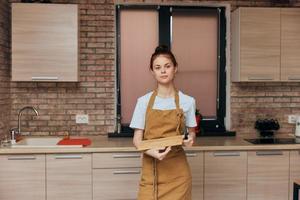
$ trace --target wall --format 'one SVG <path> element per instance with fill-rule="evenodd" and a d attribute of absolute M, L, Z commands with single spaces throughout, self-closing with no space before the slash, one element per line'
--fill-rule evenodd
<path fill-rule="evenodd" d="M 80 83 L 11 83 L 11 100 L 12 104 L 11 115 L 11 127 L 17 126 L 17 113 L 20 108 L 28 105 L 35 106 L 40 112 L 40 117 L 32 117 L 31 114 L 23 116 L 23 130 L 32 132 L 39 135 L 65 134 L 68 130 L 72 134 L 76 135 L 83 134 L 105 134 L 110 131 L 114 130 L 115 78 L 115 41 L 114 0 L 53 0 L 54 3 L 78 3 L 80 10 Z M 270 117 L 279 119 L 282 126 L 280 133 L 286 133 L 294 131 L 293 125 L 287 124 L 287 114 L 292 113 L 300 113 L 300 98 L 298 98 L 300 89 L 300 84 L 296 83 L 231 83 L 231 122 L 233 130 L 237 130 L 239 135 L 248 135 L 254 133 L 253 125 L 255 120 L 260 117 Z M 233 10 L 238 6 L 300 6 L 300 0 L 291 0 L 289 5 L 280 1 L 269 1 L 265 0 L 255 1 L 217 1 L 231 4 Z M 172 0 L 139 0 L 131 1 L 125 0 L 118 3 L 179 3 L 194 4 L 202 1 L 189 0 L 184 1 Z M 90 115 L 90 125 L 75 125 L 75 114 L 85 113 Z M 4 79 L 1 84 L 8 80 L 6 75 Z"/>
<path fill-rule="evenodd" d="M 9 131 L 9 127 L 10 105 L 10 92 L 9 88 L 10 72 L 10 31 L 9 33 L 10 27 L 10 14 L 9 5 L 7 0 L 0 0 L 0 139 L 4 137 L 4 135 L 7 135 Z"/>

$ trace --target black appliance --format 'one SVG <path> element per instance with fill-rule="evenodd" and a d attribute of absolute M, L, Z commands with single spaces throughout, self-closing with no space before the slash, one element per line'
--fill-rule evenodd
<path fill-rule="evenodd" d="M 257 129 L 259 131 L 260 135 L 260 137 L 273 137 L 274 135 L 274 131 L 279 130 L 280 126 L 277 120 L 275 119 L 257 119 L 255 123 L 255 129 Z"/>

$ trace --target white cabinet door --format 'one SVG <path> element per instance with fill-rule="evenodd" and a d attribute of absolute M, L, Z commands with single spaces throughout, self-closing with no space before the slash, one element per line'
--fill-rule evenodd
<path fill-rule="evenodd" d="M 91 154 L 48 154 L 46 158 L 46 174 L 47 200 L 92 200 L 92 167 Z"/>
<path fill-rule="evenodd" d="M 26 155 L 0 155 L 0 200 L 45 200 L 46 195 L 45 190 L 45 155 Z"/>

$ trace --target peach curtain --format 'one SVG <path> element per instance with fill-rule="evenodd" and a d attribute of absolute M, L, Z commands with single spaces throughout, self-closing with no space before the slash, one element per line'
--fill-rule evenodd
<path fill-rule="evenodd" d="M 137 98 L 154 89 L 155 85 L 155 82 L 149 70 L 149 65 L 151 56 L 155 48 L 158 44 L 158 12 L 155 10 L 143 10 L 132 9 L 128 10 L 122 10 L 120 13 L 120 29 L 121 39 L 120 43 L 121 47 L 120 51 L 121 57 L 120 63 L 121 71 L 121 111 L 122 117 L 121 122 L 124 124 L 130 123 L 131 119 L 136 103 Z"/>
<path fill-rule="evenodd" d="M 216 116 L 217 86 L 217 82 L 218 72 L 217 68 L 218 34 L 218 15 L 217 10 L 206 10 L 184 11 L 180 11 L 174 10 L 172 14 L 172 50 L 175 55 L 176 56 L 179 68 L 179 72 L 176 77 L 175 83 L 179 89 L 192 96 L 196 99 L 197 107 L 203 116 Z"/>

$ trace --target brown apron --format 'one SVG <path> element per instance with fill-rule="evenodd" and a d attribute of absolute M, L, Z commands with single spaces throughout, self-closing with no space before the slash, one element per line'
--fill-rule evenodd
<path fill-rule="evenodd" d="M 142 174 L 138 196 L 138 200 L 191 200 L 191 175 L 189 165 L 188 165 L 185 153 L 181 146 L 173 146 L 171 150 L 164 159 L 160 161 L 143 153 Z M 179 108 L 179 100 L 178 91 L 176 92 L 175 97 L 176 109 L 170 110 L 160 110 L 152 109 L 157 93 L 158 92 L 154 91 L 147 106 L 145 129 L 144 136 L 144 140 L 160 138 L 177 135 L 181 134 L 182 123 L 184 123 L 184 117 L 182 109 Z"/>

